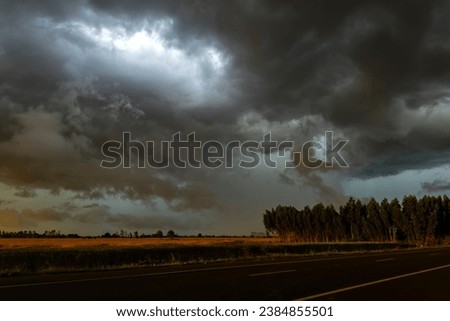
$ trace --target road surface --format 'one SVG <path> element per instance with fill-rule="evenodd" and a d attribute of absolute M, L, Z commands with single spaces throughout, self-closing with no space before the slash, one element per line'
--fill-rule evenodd
<path fill-rule="evenodd" d="M 0 278 L 0 300 L 203 300 L 404 300 L 450 300 L 450 247 L 415 250 L 406 250 L 376 253 L 316 256 L 211 264 L 174 266 L 108 271 L 56 274 Z"/>

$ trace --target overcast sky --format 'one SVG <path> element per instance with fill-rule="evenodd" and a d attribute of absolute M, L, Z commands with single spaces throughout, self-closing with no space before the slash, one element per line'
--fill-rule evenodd
<path fill-rule="evenodd" d="M 350 197 L 400 198 L 407 194 L 446 194 L 450 190 L 450 3 L 443 1 L 136 1 L 3 1 L 0 6 L 0 230 L 59 230 L 63 233 L 98 234 L 123 229 L 148 233 L 172 229 L 181 234 L 201 233 L 248 234 L 253 231 L 263 231 L 262 212 L 279 204 L 301 207 L 321 202 L 338 205 Z M 179 132 L 184 136 L 192 132 L 202 141 L 215 140 L 225 144 L 230 141 L 261 140 L 268 131 L 276 141 L 291 140 L 298 146 L 309 140 L 323 141 L 324 131 L 333 131 L 335 138 L 350 140 L 341 152 L 350 168 L 314 169 L 259 166 L 255 168 L 180 169 L 173 166 L 163 169 L 105 169 L 100 167 L 102 144 L 109 140 L 120 140 L 123 132 L 130 132 L 135 140 L 160 142 Z"/>

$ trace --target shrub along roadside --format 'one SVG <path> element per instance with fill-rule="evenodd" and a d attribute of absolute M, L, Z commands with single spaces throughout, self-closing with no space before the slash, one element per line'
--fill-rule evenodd
<path fill-rule="evenodd" d="M 41 273 L 93 270 L 112 269 L 174 264 L 199 263 L 257 258 L 270 256 L 315 254 L 389 250 L 412 247 L 408 244 L 386 243 L 309 243 L 305 244 L 272 244 L 230 245 L 190 246 L 162 247 L 99 248 L 67 249 L 26 249 L 0 250 L 0 275 L 5 276 L 11 275 Z"/>

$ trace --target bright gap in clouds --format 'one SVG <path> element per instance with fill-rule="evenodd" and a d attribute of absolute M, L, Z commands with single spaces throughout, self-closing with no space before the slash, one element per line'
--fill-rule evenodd
<path fill-rule="evenodd" d="M 166 96 L 174 98 L 176 102 L 183 101 L 186 106 L 200 104 L 207 101 L 222 101 L 228 96 L 224 94 L 222 82 L 226 73 L 229 57 L 213 45 L 208 43 L 198 44 L 188 52 L 181 47 L 176 47 L 168 40 L 166 35 L 172 29 L 173 21 L 169 19 L 163 19 L 150 23 L 145 23 L 141 28 L 131 32 L 121 25 L 96 27 L 80 23 L 71 24 L 69 27 L 96 44 L 98 49 L 94 49 L 94 56 L 104 57 L 103 63 L 112 63 L 119 73 L 127 74 L 136 79 L 142 79 L 144 83 L 171 88 L 170 93 Z"/>
<path fill-rule="evenodd" d="M 121 26 L 96 28 L 85 24 L 75 24 L 84 35 L 93 40 L 103 48 L 111 50 L 117 50 L 127 54 L 134 55 L 144 52 L 151 54 L 170 54 L 177 53 L 177 49 L 170 48 L 164 39 L 163 34 L 168 31 L 173 23 L 173 21 L 169 19 L 155 22 L 151 25 L 145 25 L 140 30 L 130 34 L 125 28 Z"/>
<path fill-rule="evenodd" d="M 322 134 L 313 137 L 313 141 L 315 144 L 315 148 L 313 148 L 314 156 L 315 159 L 325 162 L 326 160 L 326 147 L 327 149 L 326 142 L 326 138 L 324 134 Z"/>

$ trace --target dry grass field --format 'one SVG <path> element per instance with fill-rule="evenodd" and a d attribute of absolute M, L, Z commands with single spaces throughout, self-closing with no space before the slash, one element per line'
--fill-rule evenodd
<path fill-rule="evenodd" d="M 178 237 L 174 238 L 44 238 L 40 239 L 36 238 L 0 238 L 0 249 L 69 249 L 88 248 L 129 247 L 147 247 L 200 246 L 223 245 L 254 245 L 275 244 L 280 243 L 279 238 L 227 237 L 205 237 L 201 238 L 195 237 Z"/>
<path fill-rule="evenodd" d="M 244 238 L 234 237 L 194 238 L 179 237 L 175 238 L 64 238 L 22 239 L 18 238 L 0 239 L 0 276 L 6 277 L 14 275 L 112 269 L 133 268 L 148 266 L 213 262 L 251 259 L 297 255 L 308 255 L 351 252 L 392 250 L 398 248 L 411 247 L 406 244 L 384 243 L 316 243 L 292 244 L 281 243 L 278 238 Z"/>

